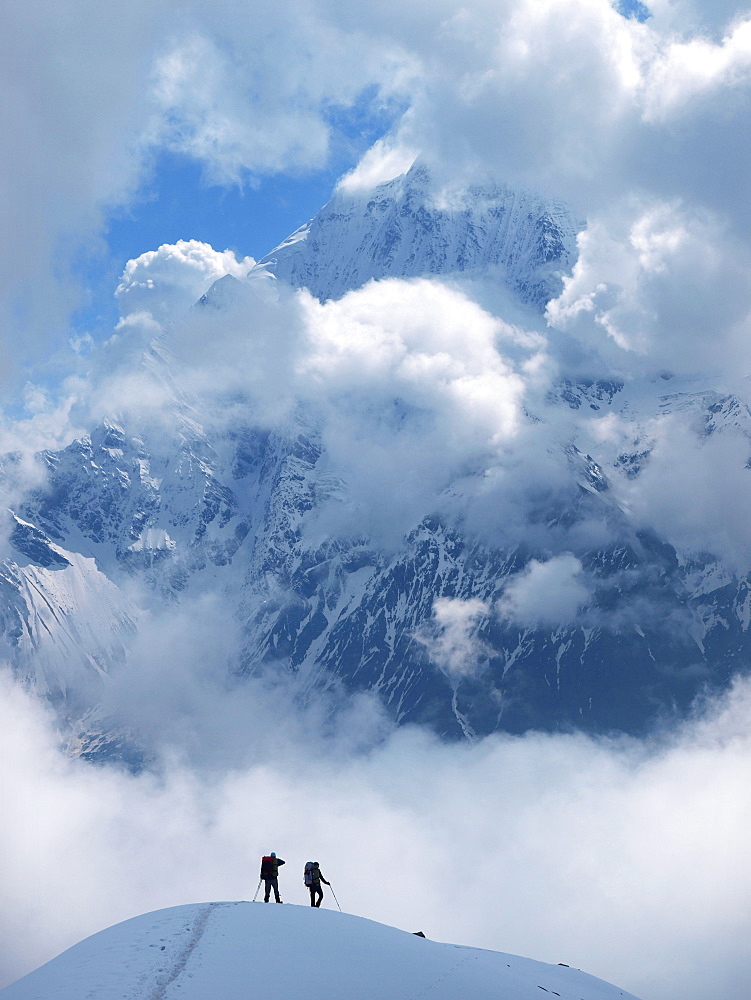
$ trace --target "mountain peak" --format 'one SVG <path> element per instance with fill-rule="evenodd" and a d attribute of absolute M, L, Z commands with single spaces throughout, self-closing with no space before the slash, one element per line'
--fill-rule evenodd
<path fill-rule="evenodd" d="M 531 193 L 496 184 L 475 185 L 450 198 L 432 189 L 430 173 L 419 161 L 408 172 L 369 191 L 348 192 L 340 189 L 317 215 L 259 261 L 249 274 L 272 273 L 296 287 L 306 287 L 321 300 L 337 298 L 373 279 L 483 273 L 491 269 L 526 303 L 540 310 L 562 290 L 562 275 L 569 272 L 576 260 L 576 236 L 581 227 L 564 206 Z"/>

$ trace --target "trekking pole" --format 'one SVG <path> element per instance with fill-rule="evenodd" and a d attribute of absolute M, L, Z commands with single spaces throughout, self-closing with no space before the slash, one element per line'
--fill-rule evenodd
<path fill-rule="evenodd" d="M 259 879 L 259 882 L 253 898 L 253 902 L 255 902 L 260 888 L 261 883 L 261 879 Z"/>
<path fill-rule="evenodd" d="M 339 905 L 338 900 L 331 884 L 329 882 L 329 887 L 334 898 L 336 902 L 340 912 L 342 912 L 341 910 L 341 906 Z"/>

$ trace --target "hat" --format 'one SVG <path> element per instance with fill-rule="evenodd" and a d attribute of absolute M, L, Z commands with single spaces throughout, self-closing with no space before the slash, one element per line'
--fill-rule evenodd
<path fill-rule="evenodd" d="M 271 857 L 276 857 L 276 853 L 275 852 L 271 852 Z"/>

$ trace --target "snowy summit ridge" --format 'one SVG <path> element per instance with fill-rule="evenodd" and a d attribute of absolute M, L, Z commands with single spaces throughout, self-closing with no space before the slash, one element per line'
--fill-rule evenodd
<path fill-rule="evenodd" d="M 544 993 L 565 1000 L 637 1000 L 631 994 L 569 967 L 550 965 L 501 953 L 434 942 L 360 917 L 306 907 L 225 902 L 179 906 L 136 917 L 92 936 L 1 992 L 2 1000 L 160 1000 L 244 1000 L 254 994 L 288 1000 L 300 998 L 335 1000 L 411 1000 L 426 993 L 437 1000 L 535 1000 Z"/>

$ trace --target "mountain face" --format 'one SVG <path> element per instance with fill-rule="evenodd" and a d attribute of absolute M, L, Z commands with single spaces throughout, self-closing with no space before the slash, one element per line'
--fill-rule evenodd
<path fill-rule="evenodd" d="M 407 174 L 364 194 L 339 193 L 311 222 L 297 230 L 285 242 L 257 263 L 256 272 L 268 271 L 296 287 L 306 287 L 321 300 L 336 298 L 372 279 L 459 274 L 486 274 L 490 269 L 527 304 L 541 309 L 562 290 L 562 275 L 569 272 L 576 258 L 576 235 L 581 229 L 562 205 L 552 204 L 535 195 L 499 186 L 470 188 L 456 205 L 441 208 L 432 203 L 429 174 L 418 162 Z"/>
<path fill-rule="evenodd" d="M 637 481 L 653 459 L 653 421 L 676 415 L 702 440 L 732 432 L 751 438 L 751 411 L 740 398 L 675 376 L 628 382 L 605 373 L 598 379 L 560 379 L 536 412 L 526 413 L 530 426 L 583 413 L 620 415 L 634 427 L 629 446 L 600 442 L 598 451 L 562 438 L 551 451 L 557 488 L 528 494 L 525 517 L 533 532 L 479 532 L 464 515 L 483 482 L 473 475 L 451 484 L 434 512 L 416 521 L 396 547 L 357 534 L 311 531 L 322 509 L 347 501 L 347 484 L 329 462 L 318 422 L 301 409 L 286 426 L 269 429 L 241 414 L 218 430 L 198 400 L 178 388 L 168 350 L 157 340 L 144 355 L 142 366 L 173 394 L 169 427 L 112 418 L 62 450 L 37 456 L 45 478 L 11 514 L 8 555 L 2 566 L 4 658 L 61 713 L 73 752 L 94 758 L 143 763 L 137 735 L 125 733 L 115 715 L 98 708 L 110 675 L 128 676 L 128 650 L 145 614 L 135 589 L 153 609 L 175 607 L 202 594 L 218 595 L 229 630 L 239 636 L 230 662 L 215 665 L 238 678 L 278 673 L 295 677 L 304 692 L 330 687 L 376 693 L 396 723 L 422 722 L 453 738 L 533 728 L 642 733 L 667 716 L 684 713 L 702 690 L 721 688 L 750 660 L 750 583 L 709 553 L 679 552 L 655 530 L 630 518 L 612 482 Z M 507 282 L 526 304 L 538 308 L 560 288 L 561 274 L 572 265 L 577 227 L 563 210 L 500 187 L 470 192 L 465 206 L 450 211 L 432 206 L 423 169 L 419 167 L 365 197 L 338 195 L 314 220 L 260 262 L 253 278 L 270 273 L 325 300 L 374 278 L 483 273 Z M 544 538 L 565 535 L 591 585 L 585 607 L 562 623 L 503 613 L 509 583 L 550 557 Z M 467 654 L 453 660 L 435 606 L 440 599 L 476 611 L 462 634 Z M 203 298 L 220 312 L 232 295 L 224 278 Z"/>
<path fill-rule="evenodd" d="M 359 917 L 301 906 L 265 906 L 261 903 L 225 902 L 177 906 L 136 917 L 87 938 L 34 972 L 0 991 L 3 1000 L 108 1000 L 115 996 L 124 1000 L 204 1000 L 208 997 L 245 1000 L 250 986 L 261 995 L 292 997 L 311 995 L 338 1000 L 354 997 L 404 1000 L 429 992 L 437 1000 L 471 997 L 477 1000 L 526 1000 L 542 991 L 577 1000 L 637 1000 L 630 994 L 565 964 L 556 966 L 498 952 L 440 943 Z M 311 987 L 311 969 L 315 969 L 315 985 Z"/>

